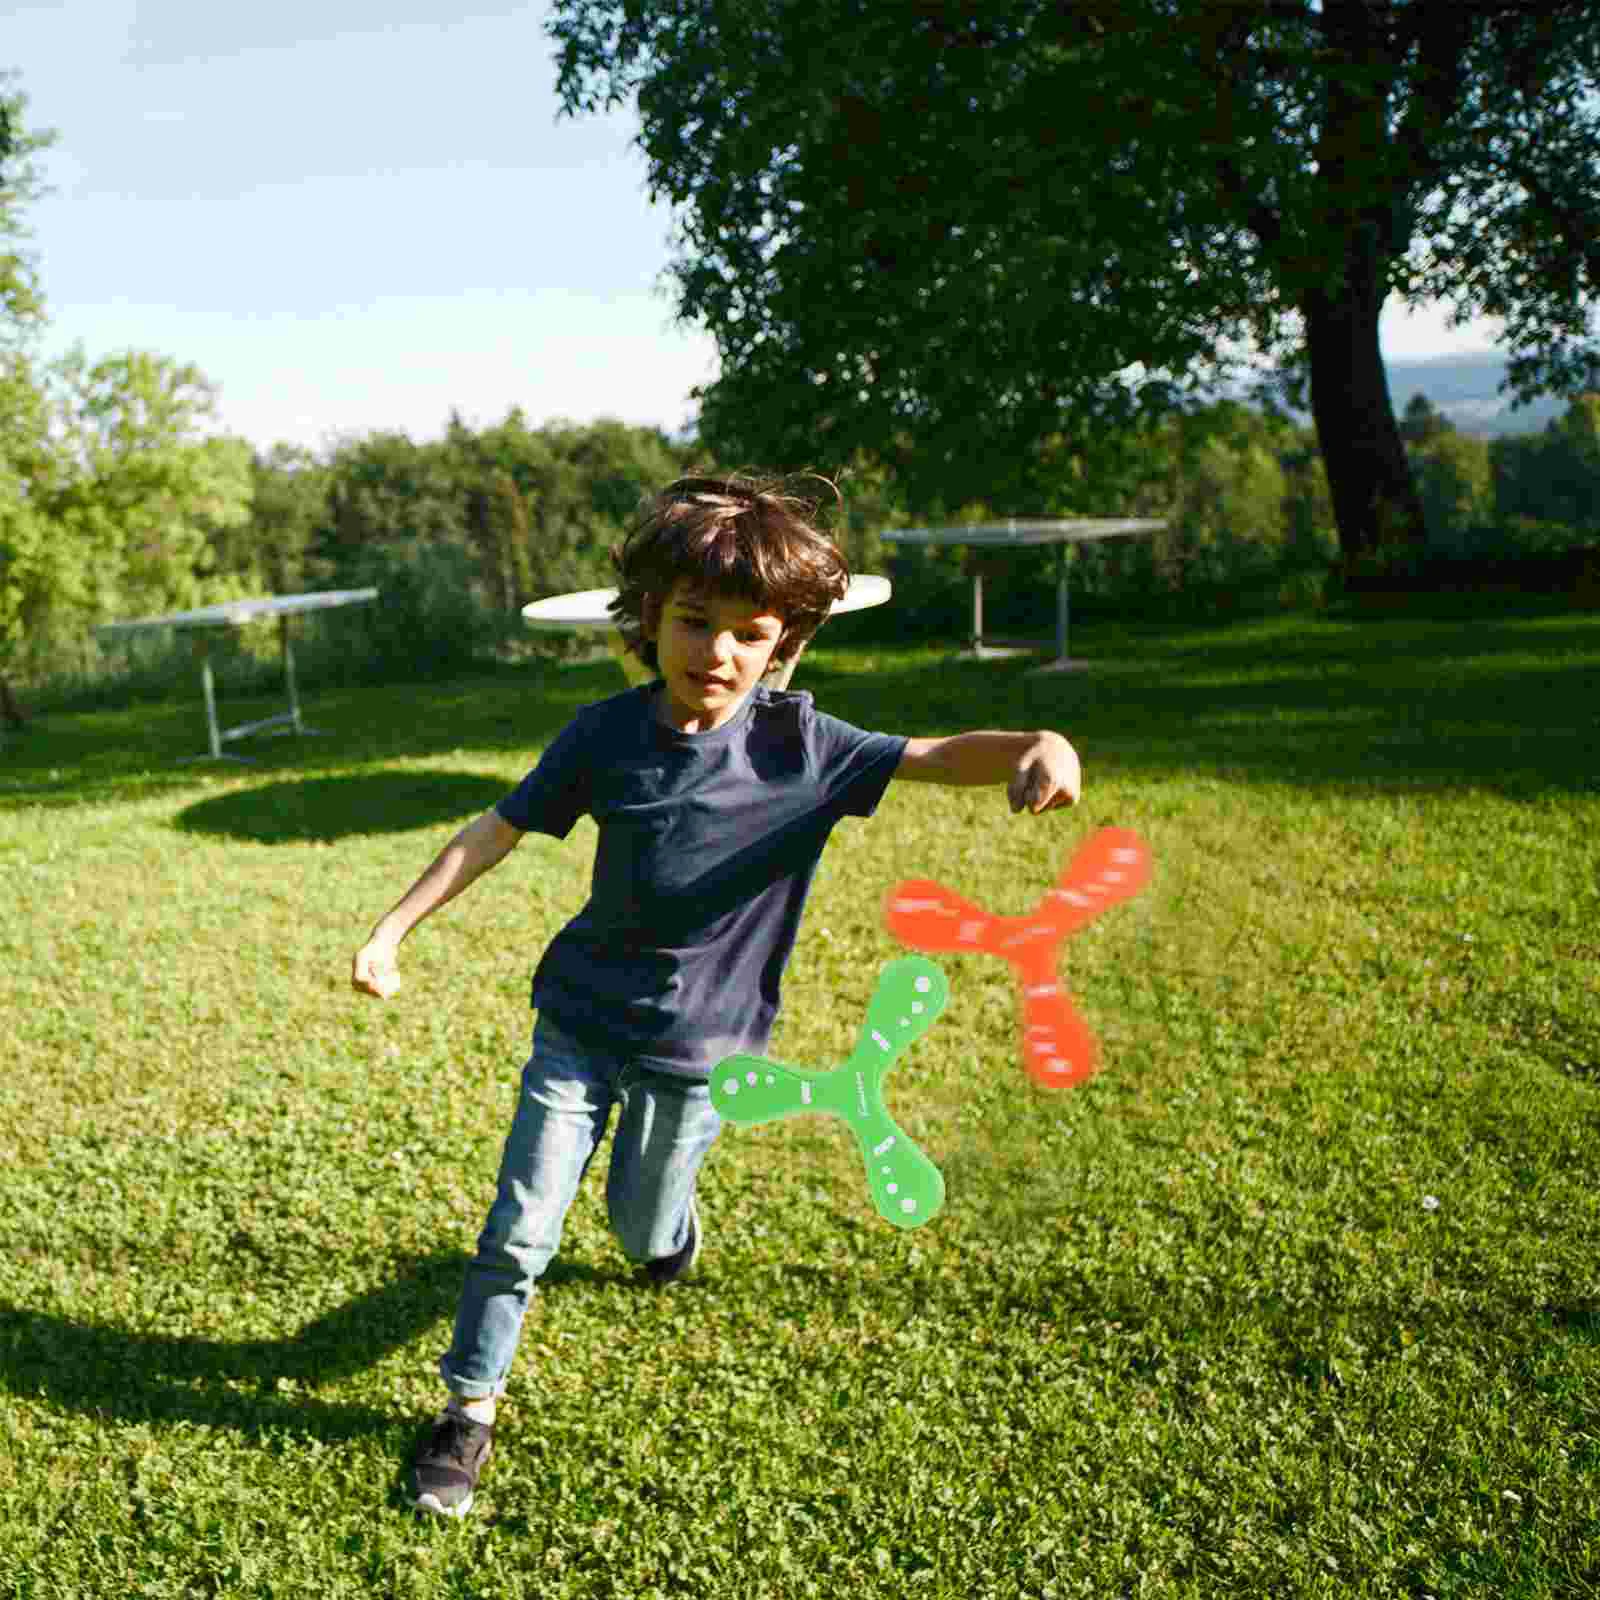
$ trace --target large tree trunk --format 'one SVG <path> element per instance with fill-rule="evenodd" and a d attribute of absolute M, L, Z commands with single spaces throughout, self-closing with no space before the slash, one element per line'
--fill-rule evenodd
<path fill-rule="evenodd" d="M 1346 577 L 1372 575 L 1401 567 L 1422 554 L 1426 536 L 1421 506 L 1393 409 L 1379 338 L 1379 315 L 1385 288 L 1372 229 L 1356 228 L 1347 248 L 1343 281 L 1335 289 L 1312 291 L 1304 302 L 1313 417 L 1326 470 Z"/>
<path fill-rule="evenodd" d="M 1332 255 L 1304 292 L 1312 410 L 1327 474 L 1346 578 L 1378 574 L 1409 565 L 1426 547 L 1423 514 L 1393 410 L 1379 339 L 1379 314 L 1388 291 L 1388 265 L 1406 249 L 1409 236 L 1406 187 L 1380 181 L 1394 140 L 1386 101 L 1393 65 L 1385 32 L 1385 10 L 1365 0 L 1322 0 L 1320 22 L 1324 43 L 1338 69 L 1327 72 L 1316 151 L 1318 201 Z"/>

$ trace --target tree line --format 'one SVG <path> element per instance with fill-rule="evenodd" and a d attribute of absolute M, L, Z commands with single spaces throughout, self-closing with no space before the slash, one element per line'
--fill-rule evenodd
<path fill-rule="evenodd" d="M 783 169 L 761 194 L 770 259 L 746 261 L 721 233 L 681 264 L 685 308 L 705 315 L 724 348 L 723 376 L 702 398 L 701 437 L 689 441 L 612 421 L 531 423 L 519 411 L 480 429 L 453 415 L 436 441 L 379 431 L 312 451 L 283 444 L 262 450 L 218 431 L 215 390 L 195 367 L 146 350 L 42 359 L 47 312 L 25 225 L 48 135 L 31 128 L 14 77 L 0 76 L 0 704 L 15 717 L 9 686 L 92 657 L 93 624 L 250 594 L 377 584 L 385 598 L 356 624 L 374 669 L 444 670 L 516 636 L 516 611 L 529 597 L 609 582 L 608 553 L 645 493 L 682 471 L 736 458 L 828 473 L 843 491 L 842 538 L 858 568 L 890 564 L 876 533 L 915 521 L 1084 514 L 1166 516 L 1158 538 L 1082 550 L 1075 591 L 1132 605 L 1224 589 L 1290 585 L 1377 547 L 1352 537 L 1336 481 L 1349 452 L 1328 463 L 1326 406 L 1306 429 L 1274 406 L 1178 398 L 1174 385 L 1146 389 L 1149 407 L 1074 409 L 1054 361 L 1093 379 L 1107 359 L 1163 348 L 1146 326 L 1151 288 L 1122 244 L 1101 252 L 1111 278 L 1082 305 L 1081 256 L 1046 252 L 1064 277 L 1034 272 L 1058 208 L 1088 197 L 1054 190 L 1059 152 L 1039 131 L 1054 126 L 1023 68 L 1058 86 L 1120 57 L 1127 17 L 1165 14 L 1157 1 L 1103 16 L 1095 29 L 1024 50 L 1054 14 L 1019 3 L 1010 21 L 918 28 L 910 58 L 929 51 L 926 112 L 963 87 L 999 96 L 1007 116 L 971 123 L 945 154 L 997 165 L 1021 256 L 999 250 L 994 229 L 949 210 L 954 192 L 887 121 L 885 106 L 827 87 L 818 128 L 867 141 L 794 146 L 788 160 L 833 150 L 838 169 Z M 1596 538 L 1600 503 L 1600 395 L 1582 392 L 1544 433 L 1484 441 L 1457 431 L 1418 397 L 1394 426 L 1417 523 L 1402 542 L 1413 556 L 1529 551 Z M 706 102 L 699 153 L 671 145 L 667 113 L 695 88 L 688 59 L 655 54 L 639 88 L 645 139 L 662 184 L 688 203 L 710 202 L 761 149 L 718 145 L 725 108 Z M 608 39 L 609 7 L 566 0 L 555 8 L 569 105 L 582 106 L 605 62 L 625 90 L 638 41 Z M 1486 36 L 1439 23 L 1438 56 L 1493 76 L 1481 52 L 1498 37 L 1548 88 L 1551 41 L 1503 18 Z M 1242 72 L 1319 28 L 1286 4 L 1262 30 L 1217 34 L 1239 107 L 1249 100 Z M 902 550 L 892 558 L 911 611 L 957 573 L 958 552 Z M 791 226 L 806 209 L 826 220 L 835 178 L 858 223 L 854 246 Z M 1096 205 L 1155 203 L 1148 175 L 1111 161 Z M 812 320 L 813 273 L 873 268 L 829 290 L 823 323 Z M 1590 32 L 1562 11 L 1559 39 L 1588 48 Z M 873 183 L 898 172 L 893 220 Z M 1195 70 L 1192 36 L 1163 71 Z M 1424 26 L 1425 7 L 1394 6 L 1396 24 Z M 857 156 L 872 149 L 901 161 L 858 170 Z M 794 187 L 788 231 L 779 226 L 783 184 Z M 1274 192 L 1287 205 L 1292 166 L 1284 165 Z M 1568 355 L 1581 329 L 1556 318 Z M 921 255 L 889 227 L 923 233 Z M 832 340 L 827 366 L 805 341 Z M 1430 93 L 1426 72 L 1407 91 Z"/>

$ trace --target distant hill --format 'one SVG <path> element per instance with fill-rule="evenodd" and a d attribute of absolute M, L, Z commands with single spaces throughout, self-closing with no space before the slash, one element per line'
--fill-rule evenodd
<path fill-rule="evenodd" d="M 1552 420 L 1566 413 L 1567 399 L 1545 396 L 1513 411 L 1509 392 L 1499 391 L 1506 374 L 1507 360 L 1494 351 L 1414 360 L 1385 362 L 1394 412 L 1398 418 L 1415 395 L 1421 393 L 1463 433 L 1487 437 L 1540 431 Z M 1310 424 L 1310 414 L 1289 409 L 1301 424 Z"/>
<path fill-rule="evenodd" d="M 1420 392 L 1462 432 L 1481 435 L 1497 435 L 1537 431 L 1567 410 L 1567 400 L 1545 396 L 1512 411 L 1510 394 L 1499 392 L 1506 370 L 1505 358 L 1492 352 L 1478 354 L 1448 355 L 1429 359 L 1386 363 L 1393 405 L 1398 417 L 1415 394 Z"/>

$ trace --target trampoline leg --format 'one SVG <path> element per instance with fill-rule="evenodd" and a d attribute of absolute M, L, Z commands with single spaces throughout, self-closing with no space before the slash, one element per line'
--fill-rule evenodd
<path fill-rule="evenodd" d="M 1065 661 L 1068 655 L 1069 605 L 1067 553 L 1066 544 L 1058 544 L 1056 560 L 1057 592 L 1056 641 L 1056 660 Z"/>
<path fill-rule="evenodd" d="M 295 734 L 300 735 L 303 731 L 297 692 L 291 637 L 290 617 L 286 614 L 280 617 L 280 639 L 284 668 L 291 726 Z"/>
<path fill-rule="evenodd" d="M 216 711 L 214 679 L 208 649 L 201 646 L 201 672 L 209 740 L 209 753 L 212 759 L 220 759 L 222 755 L 221 740 Z"/>

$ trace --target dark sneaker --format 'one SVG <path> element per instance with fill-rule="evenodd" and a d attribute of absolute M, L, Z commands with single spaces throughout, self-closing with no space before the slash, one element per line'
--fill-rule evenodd
<path fill-rule="evenodd" d="M 412 1461 L 412 1503 L 417 1510 L 454 1517 L 466 1516 L 472 1506 L 478 1478 L 492 1450 L 493 1424 L 481 1424 L 453 1410 L 446 1410 L 439 1418 L 427 1439 L 420 1445 Z"/>
<path fill-rule="evenodd" d="M 691 1198 L 688 1216 L 688 1236 L 682 1247 L 674 1254 L 653 1260 L 645 1264 L 645 1273 L 651 1283 L 658 1286 L 668 1285 L 689 1275 L 698 1260 L 701 1246 L 701 1231 L 696 1200 Z"/>

